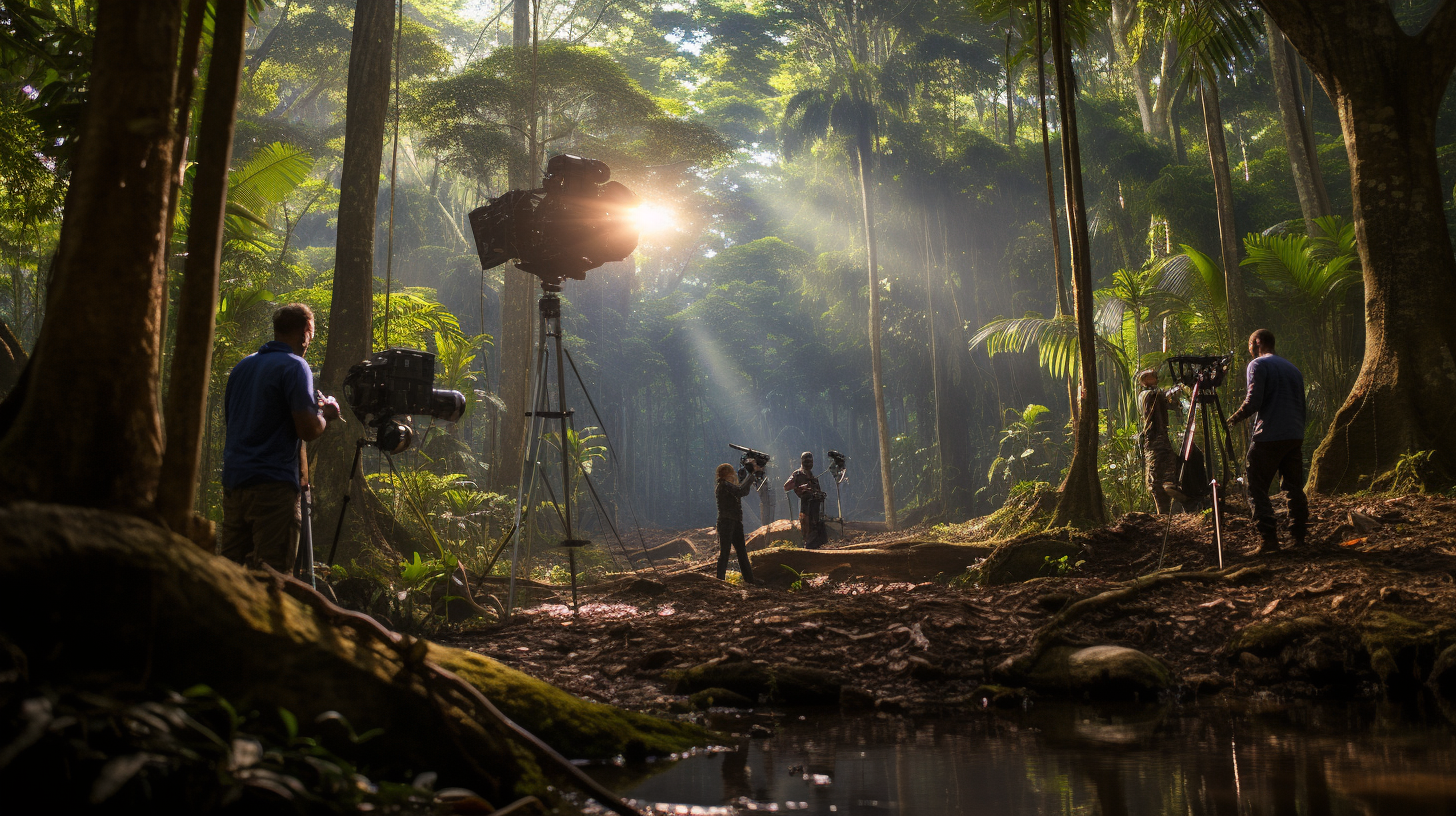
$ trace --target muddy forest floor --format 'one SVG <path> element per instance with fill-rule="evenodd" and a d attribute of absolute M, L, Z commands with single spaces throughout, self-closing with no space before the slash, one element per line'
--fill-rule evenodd
<path fill-rule="evenodd" d="M 947 575 L 930 582 L 832 581 L 818 575 L 793 592 L 781 586 L 733 586 L 713 578 L 714 559 L 700 560 L 692 569 L 641 573 L 585 591 L 577 616 L 561 600 L 528 607 L 508 626 L 466 630 L 443 639 L 451 645 L 472 649 L 586 698 L 644 711 L 683 710 L 683 698 L 670 693 L 672 672 L 719 659 L 829 669 L 881 711 L 918 711 L 982 704 L 992 667 L 1026 646 L 1033 632 L 1068 603 L 1124 584 L 1157 569 L 1164 519 L 1136 513 L 1071 539 L 1082 546 L 1081 563 L 1062 574 L 997 586 L 960 586 Z M 1066 636 L 1073 643 L 1136 647 L 1166 663 L 1184 694 L 1258 692 L 1317 693 L 1296 683 L 1271 684 L 1225 648 L 1232 638 L 1249 625 L 1317 615 L 1336 628 L 1353 626 L 1380 610 L 1414 621 L 1456 621 L 1456 499 L 1428 496 L 1315 498 L 1308 543 L 1271 552 L 1250 554 L 1258 538 L 1247 516 L 1233 516 L 1225 541 L 1225 566 L 1260 566 L 1257 580 L 1240 582 L 1172 582 L 1141 593 L 1129 603 L 1096 611 L 1073 624 Z M 1218 567 L 1207 514 L 1176 516 L 1167 545 L 1166 566 L 1191 571 Z M 923 527 L 889 534 L 852 534 L 831 546 L 857 549 L 931 540 L 956 541 Z M 1347 693 L 1374 694 L 1377 688 L 1368 678 Z"/>

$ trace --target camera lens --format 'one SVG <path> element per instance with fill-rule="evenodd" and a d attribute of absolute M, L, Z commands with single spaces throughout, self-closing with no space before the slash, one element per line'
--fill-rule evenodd
<path fill-rule="evenodd" d="M 394 422 L 387 422 L 380 426 L 375 444 L 381 451 L 392 454 L 402 453 L 409 447 L 412 441 L 412 430 L 407 426 Z"/>
<path fill-rule="evenodd" d="M 430 396 L 429 415 L 450 422 L 457 422 L 463 415 L 466 403 L 464 395 L 459 391 L 439 389 L 433 389 Z"/>

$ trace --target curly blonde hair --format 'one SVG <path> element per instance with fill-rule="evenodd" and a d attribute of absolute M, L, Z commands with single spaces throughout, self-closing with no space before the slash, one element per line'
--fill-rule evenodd
<path fill-rule="evenodd" d="M 728 463 L 718 465 L 715 471 L 716 478 L 721 481 L 727 481 L 733 484 L 737 484 L 736 471 L 732 465 Z"/>

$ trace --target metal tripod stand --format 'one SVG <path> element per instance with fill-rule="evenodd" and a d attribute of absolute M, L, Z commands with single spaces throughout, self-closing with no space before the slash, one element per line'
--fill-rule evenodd
<path fill-rule="evenodd" d="M 558 420 L 561 459 L 562 497 L 551 496 L 565 535 L 559 545 L 567 549 L 571 576 L 573 612 L 578 606 L 576 550 L 591 544 L 589 540 L 576 538 L 573 529 L 572 502 L 572 472 L 576 464 L 572 460 L 571 443 L 573 410 L 565 407 L 565 367 L 561 318 L 560 283 L 543 279 L 541 283 L 542 294 L 538 302 L 539 319 L 538 352 L 533 363 L 530 389 L 532 410 L 525 412 L 528 419 L 527 451 L 522 461 L 515 515 L 514 538 L 506 614 L 514 609 L 516 582 L 522 538 L 522 516 L 532 502 L 536 483 L 541 476 L 539 458 L 548 420 Z M 554 341 L 554 353 L 556 381 L 556 406 L 553 411 L 550 406 L 548 338 Z M 542 477 L 541 482 L 550 494 L 551 484 Z"/>
<path fill-rule="evenodd" d="M 1222 357 L 1172 357 L 1167 361 L 1176 380 L 1191 385 L 1192 389 L 1179 454 L 1180 459 L 1179 484 L 1183 483 L 1201 418 L 1202 425 L 1205 474 L 1208 478 L 1214 525 L 1214 541 L 1216 546 L 1219 568 L 1223 568 L 1224 499 L 1228 485 L 1246 480 L 1236 476 L 1238 464 L 1229 435 L 1226 416 L 1217 389 L 1224 379 L 1232 356 Z M 1159 564 L 1161 570 L 1166 550 L 1168 533 L 1166 529 Z M 1172 517 L 1170 509 L 1168 524 L 1170 529 Z M 1219 465 L 1217 471 L 1214 466 L 1216 459 Z"/>

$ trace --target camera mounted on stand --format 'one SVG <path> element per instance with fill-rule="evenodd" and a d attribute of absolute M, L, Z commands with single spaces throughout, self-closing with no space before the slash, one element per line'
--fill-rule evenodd
<path fill-rule="evenodd" d="M 508 617 L 514 607 L 524 508 L 532 506 L 532 494 L 542 470 L 537 460 L 548 419 L 559 423 L 559 440 L 570 438 L 573 411 L 565 406 L 566 385 L 565 364 L 576 368 L 564 346 L 560 293 L 564 279 L 584 280 L 588 271 L 606 263 L 624 260 L 636 249 L 640 231 L 632 215 L 641 199 L 621 184 L 610 180 L 612 170 L 602 161 L 558 154 L 548 161 L 540 189 L 509 191 L 468 214 L 483 271 L 515 259 L 517 269 L 539 277 L 542 294 L 538 301 L 539 329 L 529 391 L 527 449 L 523 454 L 512 534 L 514 541 L 506 613 Z M 574 534 L 572 507 L 573 462 L 568 444 L 560 447 L 562 494 L 559 509 L 571 571 L 573 610 L 577 607 L 576 550 L 591 543 Z M 556 407 L 550 408 L 547 342 L 555 341 Z M 584 468 L 581 475 L 608 526 L 612 526 Z"/>
<path fill-rule="evenodd" d="M 562 154 L 549 159 L 541 189 L 508 191 L 468 215 L 483 269 L 488 270 L 516 258 L 516 268 L 539 277 L 544 292 L 559 292 L 562 279 L 585 280 L 586 272 L 605 263 L 623 260 L 636 249 L 640 232 L 630 212 L 641 203 L 639 197 L 619 182 L 610 181 L 611 169 L 602 161 Z"/>
<path fill-rule="evenodd" d="M 766 469 L 771 460 L 770 455 L 744 446 L 730 443 L 729 447 L 743 453 L 739 464 L 747 471 L 750 462 L 754 463 L 756 471 L 748 471 L 755 475 L 755 487 L 761 486 L 766 477 Z"/>
<path fill-rule="evenodd" d="M 462 392 L 434 388 L 434 354 L 407 348 L 390 348 L 375 354 L 369 359 L 351 367 L 343 382 L 343 391 L 346 401 L 360 421 L 375 430 L 375 438 L 370 444 L 389 454 L 402 453 L 414 441 L 411 427 L 396 418 L 414 415 L 426 415 L 454 423 L 463 415 L 466 403 Z"/>
<path fill-rule="evenodd" d="M 1166 362 L 1174 380 L 1191 389 L 1201 384 L 1200 399 L 1211 400 L 1214 395 L 1213 390 L 1219 387 L 1223 384 L 1233 360 L 1233 354 L 1216 356 L 1176 356 L 1167 358 Z"/>

